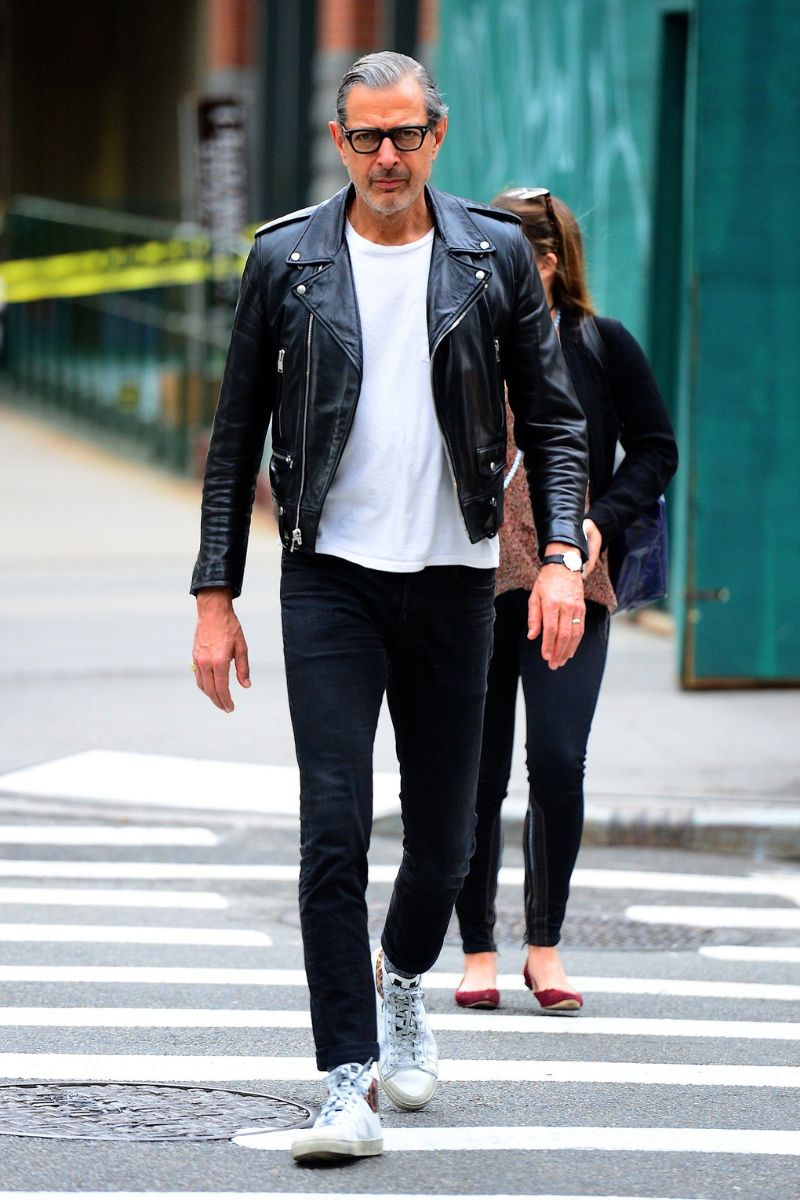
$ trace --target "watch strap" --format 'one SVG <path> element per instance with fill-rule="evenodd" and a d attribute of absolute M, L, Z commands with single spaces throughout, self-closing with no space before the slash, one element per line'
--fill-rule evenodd
<path fill-rule="evenodd" d="M 555 553 L 553 554 L 545 555 L 541 562 L 541 566 L 552 564 L 563 565 L 567 570 L 572 570 L 572 568 L 568 567 L 565 561 L 565 553 Z"/>

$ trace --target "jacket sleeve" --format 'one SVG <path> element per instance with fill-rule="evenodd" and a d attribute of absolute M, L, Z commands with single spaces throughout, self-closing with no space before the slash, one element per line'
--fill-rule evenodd
<path fill-rule="evenodd" d="M 235 597 L 241 594 L 253 502 L 272 408 L 273 375 L 270 369 L 275 360 L 272 337 L 267 325 L 259 277 L 257 244 L 251 251 L 244 269 L 221 389 L 216 410 L 204 477 L 201 524 L 201 544 L 191 583 L 191 593 L 210 587 L 231 587 Z"/>
<path fill-rule="evenodd" d="M 619 440 L 626 454 L 614 475 L 607 491 L 591 504 L 588 514 L 602 532 L 604 546 L 612 541 L 624 528 L 661 495 L 677 469 L 678 450 L 670 419 L 648 361 L 638 342 L 620 322 L 606 318 L 596 318 L 596 323 L 606 348 L 608 386 L 619 424 Z"/>
<path fill-rule="evenodd" d="M 515 440 L 523 453 L 535 524 L 542 553 L 549 542 L 556 541 L 576 546 L 586 560 L 588 553 L 582 528 L 588 480 L 588 454 L 585 419 L 572 386 L 548 309 L 542 285 L 527 243 L 518 227 L 514 229 L 512 246 L 516 294 L 511 323 L 501 351 L 501 361 L 507 385 L 509 402 L 514 415 Z"/>

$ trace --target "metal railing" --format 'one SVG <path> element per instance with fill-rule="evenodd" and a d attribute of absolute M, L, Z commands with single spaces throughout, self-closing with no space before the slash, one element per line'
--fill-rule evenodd
<path fill-rule="evenodd" d="M 16 196 L 4 216 L 3 238 L 7 268 L 39 275 L 44 282 L 30 289 L 34 298 L 6 304 L 1 366 L 11 394 L 30 407 L 38 403 L 69 415 L 84 426 L 134 445 L 155 461 L 179 471 L 196 471 L 212 416 L 227 349 L 241 255 L 247 250 L 245 241 L 226 247 L 223 260 L 198 227 L 36 197 Z M 120 273 L 119 263 L 133 258 L 149 263 L 165 259 L 161 284 L 158 268 L 128 266 Z M 48 272 L 59 282 L 48 285 Z M 142 285 L 152 276 L 154 286 Z"/>

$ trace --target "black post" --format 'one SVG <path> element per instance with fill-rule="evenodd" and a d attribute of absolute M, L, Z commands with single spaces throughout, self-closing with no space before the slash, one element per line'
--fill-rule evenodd
<path fill-rule="evenodd" d="M 311 170 L 310 106 L 313 94 L 313 74 L 316 34 L 316 0 L 264 0 L 262 12 L 261 45 L 261 109 L 259 125 L 263 132 L 264 145 L 262 186 L 259 206 L 264 219 L 270 219 L 303 206 L 306 202 Z"/>
<path fill-rule="evenodd" d="M 386 0 L 386 11 L 387 48 L 416 58 L 417 48 L 418 14 L 418 0 Z"/>

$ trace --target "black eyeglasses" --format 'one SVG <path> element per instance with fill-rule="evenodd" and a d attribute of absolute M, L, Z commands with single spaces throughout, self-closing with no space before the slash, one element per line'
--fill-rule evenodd
<path fill-rule="evenodd" d="M 342 133 L 355 153 L 362 154 L 372 154 L 378 151 L 384 139 L 388 138 L 397 150 L 403 152 L 412 152 L 420 149 L 427 134 L 434 126 L 434 122 L 430 120 L 427 124 L 396 127 L 386 130 L 374 128 L 365 128 L 347 129 L 342 125 Z"/>
<path fill-rule="evenodd" d="M 522 187 L 507 191 L 502 195 L 506 198 L 525 203 L 528 202 L 532 203 L 538 200 L 543 202 L 556 244 L 560 247 L 561 241 L 560 228 L 556 216 L 549 188 L 526 188 Z"/>

